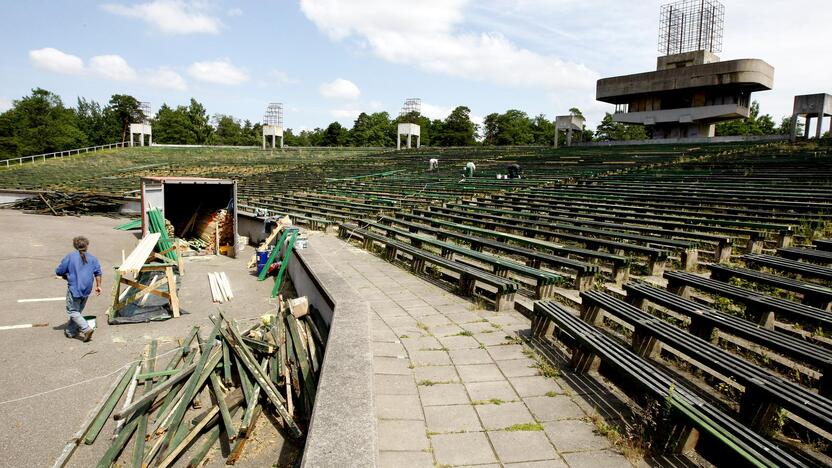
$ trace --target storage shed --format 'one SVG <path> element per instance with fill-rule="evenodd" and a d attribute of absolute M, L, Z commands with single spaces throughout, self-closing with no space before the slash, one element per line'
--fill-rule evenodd
<path fill-rule="evenodd" d="M 141 182 L 142 214 L 142 230 L 145 235 L 148 230 L 148 211 L 157 208 L 161 209 L 165 218 L 173 226 L 174 236 L 204 247 L 208 250 L 218 253 L 226 248 L 231 256 L 237 249 L 237 188 L 235 180 L 191 177 L 142 177 Z"/>

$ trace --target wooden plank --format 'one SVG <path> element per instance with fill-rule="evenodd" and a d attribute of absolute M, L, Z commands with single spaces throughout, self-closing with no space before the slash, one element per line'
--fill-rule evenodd
<path fill-rule="evenodd" d="M 274 385 L 269 379 L 267 373 L 260 368 L 248 349 L 242 342 L 242 338 L 233 327 L 229 326 L 221 329 L 224 336 L 228 339 L 232 349 L 240 358 L 243 363 L 262 388 L 282 419 L 284 420 L 290 433 L 295 437 L 299 437 L 303 434 L 290 414 L 286 410 L 286 403 L 281 396 Z M 221 313 L 221 320 L 226 321 Z"/>
<path fill-rule="evenodd" d="M 174 318 L 178 318 L 180 315 L 179 301 L 175 277 L 173 273 L 173 269 L 169 267 L 165 269 L 165 274 L 167 278 L 168 282 L 169 292 L 169 299 Z"/>
<path fill-rule="evenodd" d="M 172 377 L 159 386 L 146 393 L 139 399 L 135 401 L 127 408 L 125 408 L 113 415 L 116 420 L 124 418 L 130 414 L 138 408 L 144 403 L 155 400 L 156 397 L 180 381 L 186 378 L 193 373 L 196 368 L 196 364 L 192 364 L 182 369 L 180 373 Z"/>
<path fill-rule="evenodd" d="M 147 413 L 140 415 L 136 431 L 138 434 L 133 450 L 132 463 L 132 468 L 141 468 L 141 463 L 145 448 L 148 419 L 149 415 Z M 155 369 L 158 342 L 154 339 L 151 343 L 149 355 L 144 367 L 145 372 L 153 373 Z M 151 391 L 154 385 L 153 381 L 144 383 L 144 393 Z"/>
<path fill-rule="evenodd" d="M 84 443 L 88 445 L 92 444 L 95 440 L 126 389 L 139 363 L 133 363 L 123 375 L 119 383 L 109 397 L 98 413 L 95 419 L 83 439 Z"/>
<path fill-rule="evenodd" d="M 134 277 L 139 271 L 141 267 L 151 255 L 161 236 L 159 233 L 150 233 L 142 239 L 139 243 L 128 256 L 124 263 L 119 268 L 119 272 L 123 275 L 131 275 Z"/>

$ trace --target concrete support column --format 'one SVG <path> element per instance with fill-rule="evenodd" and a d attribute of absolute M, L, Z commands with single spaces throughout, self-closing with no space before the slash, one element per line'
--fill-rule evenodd
<path fill-rule="evenodd" d="M 263 132 L 262 137 L 262 149 L 265 150 L 266 148 L 266 137 L 265 132 Z"/>
<path fill-rule="evenodd" d="M 401 148 L 401 134 L 397 135 L 397 150 L 400 150 Z"/>
<path fill-rule="evenodd" d="M 411 149 L 411 136 L 409 133 L 407 136 L 407 149 Z"/>
<path fill-rule="evenodd" d="M 818 139 L 820 139 L 822 135 L 822 126 L 824 118 L 823 110 L 821 110 L 818 114 L 817 118 L 816 137 Z"/>
<path fill-rule="evenodd" d="M 804 134 L 804 138 L 807 139 L 809 138 L 810 125 L 811 117 L 808 115 L 806 115 L 805 120 Z"/>
<path fill-rule="evenodd" d="M 567 131 L 567 136 L 566 143 L 567 147 L 571 146 L 572 136 L 572 128 L 570 127 Z"/>
<path fill-rule="evenodd" d="M 554 141 L 554 148 L 558 148 L 559 131 L 556 127 Z"/>

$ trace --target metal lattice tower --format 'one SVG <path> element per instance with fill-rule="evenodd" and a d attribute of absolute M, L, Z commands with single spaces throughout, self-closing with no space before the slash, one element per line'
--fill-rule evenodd
<path fill-rule="evenodd" d="M 143 122 L 144 124 L 148 124 L 152 116 L 151 111 L 151 106 L 150 102 L 139 102 L 139 109 L 144 117 Z"/>
<path fill-rule="evenodd" d="M 414 112 L 421 115 L 421 98 L 409 98 L 405 100 L 400 112 L 400 117 L 403 117 L 409 114 Z"/>
<path fill-rule="evenodd" d="M 722 51 L 725 6 L 717 0 L 680 0 L 661 6 L 658 51 L 664 55 L 670 55 L 702 50 L 712 53 L 717 53 Z"/>
<path fill-rule="evenodd" d="M 265 111 L 263 122 L 264 125 L 269 125 L 283 128 L 283 103 L 270 103 Z"/>

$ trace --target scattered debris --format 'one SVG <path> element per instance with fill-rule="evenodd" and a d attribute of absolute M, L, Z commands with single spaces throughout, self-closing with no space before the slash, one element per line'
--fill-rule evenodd
<path fill-rule="evenodd" d="M 73 215 L 100 214 L 107 216 L 117 216 L 123 204 L 119 199 L 102 195 L 88 193 L 48 192 L 43 192 L 35 196 L 0 205 L 1 207 L 16 209 L 31 213 L 60 216 Z"/>
<path fill-rule="evenodd" d="M 314 404 L 315 392 L 328 331 L 311 314 L 297 320 L 291 312 L 292 306 L 283 300 L 275 315 L 267 315 L 253 328 L 241 332 L 236 321 L 230 321 L 222 314 L 210 317 L 214 324 L 208 336 L 201 336 L 199 327 L 194 327 L 163 369 L 157 369 L 157 340 L 153 341 L 144 353 L 144 358 L 127 367 L 67 445 L 54 466 L 63 467 L 81 443 L 93 445 L 109 419 L 116 421 L 113 439 L 97 466 L 124 465 L 166 467 L 191 457 L 188 466 L 198 466 L 220 439 L 231 449 L 224 453 L 228 465 L 239 460 L 259 418 L 266 413 L 279 422 L 280 430 L 294 439 L 302 437 L 308 427 Z M 132 453 L 123 453 L 126 447 L 132 447 Z"/>

